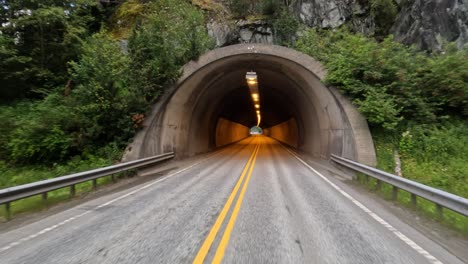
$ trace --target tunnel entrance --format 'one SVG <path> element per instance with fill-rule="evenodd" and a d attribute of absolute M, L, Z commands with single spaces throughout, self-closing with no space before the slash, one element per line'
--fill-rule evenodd
<path fill-rule="evenodd" d="M 273 45 L 251 44 L 240 44 L 211 51 L 184 66 L 183 73 L 177 84 L 170 88 L 153 108 L 152 113 L 145 119 L 145 129 L 136 135 L 134 142 L 128 147 L 124 159 L 129 160 L 150 156 L 169 151 L 174 151 L 178 157 L 185 157 L 209 151 L 242 139 L 249 136 L 251 127 L 257 125 L 257 114 L 246 79 L 246 73 L 253 71 L 257 74 L 261 104 L 261 125 L 264 134 L 315 157 L 327 159 L 332 153 L 372 165 L 376 162 L 372 139 L 366 121 L 349 101 L 334 88 L 325 86 L 321 81 L 326 73 L 322 65 L 311 57 L 288 48 Z"/>

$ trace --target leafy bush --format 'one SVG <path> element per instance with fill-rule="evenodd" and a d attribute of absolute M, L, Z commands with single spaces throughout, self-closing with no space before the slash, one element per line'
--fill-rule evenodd
<path fill-rule="evenodd" d="M 138 105 L 138 94 L 131 90 L 126 77 L 128 73 L 129 58 L 121 51 L 119 44 L 104 32 L 93 35 L 84 46 L 79 62 L 71 62 L 71 74 L 76 84 L 66 102 L 69 107 L 74 109 L 80 124 L 75 131 L 78 143 L 81 147 L 92 144 L 103 145 L 107 143 L 116 141 L 123 145 L 131 137 L 133 130 L 131 116 L 139 111 L 144 111 L 146 105 L 142 106 Z"/>
<path fill-rule="evenodd" d="M 389 133 L 384 130 L 373 130 L 373 136 L 377 154 L 379 168 L 394 174 L 394 165 L 393 150 L 398 149 L 400 154 L 403 176 L 421 183 L 448 191 L 461 196 L 468 197 L 468 164 L 465 159 L 468 155 L 468 147 L 466 144 L 468 137 L 467 131 L 468 125 L 466 121 L 458 119 L 449 119 L 437 124 L 419 124 L 413 123 L 408 125 L 403 131 L 399 132 Z"/>
<path fill-rule="evenodd" d="M 403 134 L 399 143 L 400 151 L 402 159 L 403 170 L 406 176 L 426 184 L 437 187 L 462 196 L 468 197 L 468 164 L 465 159 L 468 155 L 468 147 L 465 142 L 468 142 L 468 135 L 466 132 L 468 128 L 467 122 L 460 120 L 449 120 L 436 125 L 420 125 L 414 124 L 409 126 Z"/>
<path fill-rule="evenodd" d="M 383 127 L 389 130 L 394 129 L 404 121 L 409 120 L 421 123 L 430 123 L 443 118 L 447 115 L 464 116 L 468 110 L 468 49 L 457 51 L 449 46 L 446 52 L 430 56 L 396 42 L 389 36 L 381 42 L 356 34 L 351 33 L 344 28 L 336 31 L 324 30 L 309 30 L 300 38 L 296 46 L 300 50 L 324 62 L 328 70 L 327 83 L 338 87 L 352 97 L 353 101 L 366 116 L 371 125 Z"/>
<path fill-rule="evenodd" d="M 393 0 L 370 0 L 371 9 L 371 13 L 375 21 L 376 27 L 376 35 L 382 37 L 388 34 L 391 27 L 394 23 L 398 12 L 397 6 Z"/>
<path fill-rule="evenodd" d="M 251 8 L 251 4 L 249 0 L 230 0 L 229 3 L 229 7 L 231 11 L 232 14 L 236 17 L 244 18 L 245 17 L 250 14 Z"/>
<path fill-rule="evenodd" d="M 294 42 L 296 33 L 299 27 L 299 22 L 295 18 L 295 17 L 290 14 L 287 9 L 283 8 L 278 14 L 274 20 L 273 24 L 273 28 L 275 33 L 275 39 L 277 44 L 285 46 L 292 46 Z"/>
<path fill-rule="evenodd" d="M 38 160 L 45 162 L 58 161 L 63 160 L 70 152 L 73 147 L 73 140 L 71 136 L 65 132 L 69 123 L 71 114 L 70 109 L 56 104 L 55 98 L 51 95 L 45 101 L 38 103 L 25 102 L 13 107 L 4 107 L 0 108 L 0 116 L 5 120 L 7 125 L 4 130 L 0 139 L 4 145 L 2 155 L 17 163 L 31 163 Z"/>
<path fill-rule="evenodd" d="M 177 79 L 180 73 L 181 67 L 190 60 L 196 58 L 214 45 L 206 31 L 204 24 L 204 18 L 202 13 L 194 7 L 185 1 L 167 0 L 163 0 L 152 3 L 148 8 L 151 10 L 136 28 L 134 34 L 129 40 L 129 44 L 131 63 L 130 65 L 132 77 L 132 82 L 135 88 L 141 96 L 150 102 L 162 91 L 162 87 L 166 84 Z"/>

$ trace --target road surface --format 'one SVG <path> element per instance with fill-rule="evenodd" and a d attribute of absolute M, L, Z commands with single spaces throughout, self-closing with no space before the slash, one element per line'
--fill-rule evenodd
<path fill-rule="evenodd" d="M 0 233 L 0 263 L 215 263 L 436 263 L 458 264 L 462 262 L 441 247 L 385 211 L 361 193 L 357 193 L 336 178 L 321 174 L 274 140 L 261 136 L 254 136 L 225 148 L 155 180 L 129 189 L 101 197 L 70 209 L 8 232 Z"/>

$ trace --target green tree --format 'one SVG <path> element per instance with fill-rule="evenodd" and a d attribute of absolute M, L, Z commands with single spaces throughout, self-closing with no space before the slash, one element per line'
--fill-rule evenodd
<path fill-rule="evenodd" d="M 27 65 L 32 59 L 27 56 L 19 56 L 18 51 L 15 46 L 13 38 L 5 35 L 0 35 L 0 83 L 2 84 L 0 87 L 0 102 L 8 102 L 17 97 L 18 95 L 27 93 L 27 82 L 30 77 L 30 71 L 27 70 Z"/>
<path fill-rule="evenodd" d="M 208 35 L 204 26 L 204 18 L 202 13 L 197 9 L 185 1 L 167 0 L 161 0 L 149 5 L 148 9 L 150 10 L 134 30 L 134 33 L 129 40 L 129 47 L 131 62 L 131 71 L 134 88 L 148 103 L 153 101 L 162 91 L 162 87 L 167 84 L 176 80 L 179 76 L 181 67 L 188 61 L 197 57 L 208 49 L 212 47 L 213 43 Z"/>
<path fill-rule="evenodd" d="M 110 38 L 105 31 L 94 35 L 84 44 L 80 58 L 77 62 L 70 63 L 73 81 L 76 85 L 66 100 L 69 107 L 74 110 L 79 121 L 79 125 L 75 132 L 78 145 L 82 148 L 90 144 L 101 145 L 114 141 L 124 145 L 133 132 L 132 114 L 142 110 L 135 100 L 139 95 L 130 90 L 127 78 L 129 59 L 122 51 L 118 42 Z"/>
<path fill-rule="evenodd" d="M 426 74 L 421 78 L 421 82 L 426 88 L 428 95 L 433 103 L 438 106 L 439 111 L 443 114 L 453 115 L 455 113 L 460 113 L 464 116 L 468 116 L 468 48 L 458 51 L 454 43 L 447 45 L 443 52 L 434 55 L 429 61 Z"/>
<path fill-rule="evenodd" d="M 33 1 L 5 0 L 0 15 L 2 37 L 14 39 L 13 48 L 15 52 L 5 59 L 11 62 L 20 58 L 24 61 L 28 60 L 28 64 L 23 67 L 12 67 L 10 72 L 0 76 L 5 82 L 3 90 L 8 92 L 8 99 L 29 97 L 30 98 L 41 98 L 58 85 L 63 85 L 67 78 L 67 62 L 77 57 L 80 51 L 81 40 L 87 36 L 90 28 L 96 28 L 95 19 L 92 15 L 97 6 L 97 2 L 93 0 L 57 0 Z M 15 75 L 20 82 L 14 83 L 8 81 L 8 76 Z"/>

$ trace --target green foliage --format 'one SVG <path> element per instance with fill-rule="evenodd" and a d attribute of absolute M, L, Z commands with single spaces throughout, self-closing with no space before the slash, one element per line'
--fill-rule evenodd
<path fill-rule="evenodd" d="M 393 173 L 393 149 L 398 149 L 401 156 L 403 174 L 405 178 L 411 179 L 427 185 L 442 189 L 461 196 L 468 197 L 468 164 L 465 159 L 468 155 L 468 147 L 465 142 L 468 142 L 468 122 L 462 120 L 450 119 L 437 124 L 426 125 L 418 124 L 410 124 L 402 133 L 391 133 L 373 130 L 374 140 L 376 147 L 379 167 Z"/>
<path fill-rule="evenodd" d="M 118 43 L 109 37 L 106 33 L 102 32 L 91 37 L 83 47 L 80 61 L 71 63 L 71 74 L 73 79 L 77 84 L 66 101 L 67 106 L 73 109 L 79 122 L 79 129 L 75 131 L 79 146 L 94 144 L 103 145 L 107 142 L 117 142 L 124 145 L 133 133 L 132 115 L 144 110 L 145 106 L 138 106 L 138 94 L 131 90 L 126 77 L 130 60 L 121 50 Z"/>
<path fill-rule="evenodd" d="M 399 149 L 402 166 L 403 177 L 468 198 L 468 166 L 466 159 L 468 148 L 465 143 L 468 139 L 467 129 L 468 123 L 463 120 L 448 120 L 436 125 L 424 125 L 412 124 L 404 131 L 400 133 L 389 133 L 383 130 L 372 130 L 377 157 L 377 167 L 390 173 L 394 173 L 395 163 L 393 153 L 394 149 Z M 467 218 L 445 209 L 443 223 L 468 234 Z M 435 204 L 418 198 L 417 210 L 430 217 L 436 217 Z M 414 209 L 412 205 L 409 193 L 399 190 L 398 201 Z M 384 183 L 383 194 L 390 199 L 392 192 L 392 187 Z M 371 188 L 375 190 L 375 182 L 367 183 Z"/>
<path fill-rule="evenodd" d="M 428 92 L 431 97 L 431 100 L 439 109 L 443 114 L 460 113 L 468 117 L 468 47 L 461 51 L 458 51 L 454 43 L 448 45 L 443 53 L 436 54 L 432 57 L 427 66 L 426 73 L 422 78 L 421 82 L 431 88 Z"/>
<path fill-rule="evenodd" d="M 188 61 L 196 58 L 202 53 L 212 47 L 213 43 L 208 35 L 204 26 L 204 18 L 201 12 L 185 1 L 167 0 L 162 0 L 149 5 L 149 9 L 151 10 L 136 28 L 134 34 L 129 40 L 129 45 L 133 83 L 135 89 L 147 102 L 151 102 L 162 91 L 162 87 L 166 84 L 177 79 L 180 73 L 181 67 Z"/>
<path fill-rule="evenodd" d="M 96 13 L 97 7 L 97 2 L 93 0 L 86 0 L 74 1 L 70 0 L 42 1 L 25 1 L 13 0 L 2 3 L 3 8 L 0 14 L 2 38 L 7 41 L 1 41 L 1 47 L 11 51 L 2 54 L 5 58 L 3 63 L 6 67 L 1 72 L 0 79 L 2 86 L 0 93 L 2 100 L 7 101 L 24 98 L 40 98 L 55 87 L 65 82 L 67 78 L 67 70 L 66 66 L 68 61 L 77 57 L 80 51 L 81 40 L 87 36 L 88 32 L 96 29 L 96 17 L 91 15 Z"/>
<path fill-rule="evenodd" d="M 235 17 L 244 18 L 251 14 L 252 7 L 251 3 L 252 4 L 250 0 L 229 0 L 229 5 L 231 12 L 234 16 Z"/>
<path fill-rule="evenodd" d="M 250 15 L 270 15 L 274 16 L 287 4 L 282 1 L 276 0 L 229 0 L 228 4 L 231 11 L 234 17 L 239 18 L 246 18 Z"/>
<path fill-rule="evenodd" d="M 422 123 L 433 122 L 447 115 L 466 115 L 468 90 L 468 62 L 467 51 L 455 51 L 449 47 L 446 53 L 430 56 L 396 42 L 389 36 L 381 42 L 356 34 L 352 34 L 346 28 L 335 31 L 319 30 L 309 30 L 300 39 L 297 44 L 298 49 L 324 62 L 328 70 L 327 83 L 338 87 L 352 97 L 353 101 L 366 116 L 370 124 L 391 130 L 396 128 L 404 120 L 411 120 Z"/>
<path fill-rule="evenodd" d="M 287 9 L 283 8 L 278 14 L 273 23 L 273 28 L 275 33 L 275 37 L 277 44 L 285 46 L 292 46 L 294 42 L 296 33 L 299 27 L 299 22 L 289 13 Z"/>
<path fill-rule="evenodd" d="M 376 37 L 384 37 L 388 34 L 391 27 L 394 23 L 398 12 L 397 6 L 393 0 L 370 0 L 371 10 L 371 14 L 375 20 L 376 28 Z"/>
<path fill-rule="evenodd" d="M 0 116 L 6 121 L 6 125 L 0 138 L 0 142 L 5 144 L 1 155 L 6 156 L 11 160 L 21 163 L 28 163 L 34 160 L 41 160 L 44 162 L 58 161 L 63 159 L 69 152 L 72 145 L 72 138 L 63 131 L 67 127 L 69 109 L 57 105 L 52 95 L 50 98 L 40 103 L 23 102 L 13 107 L 4 107 L 0 108 Z"/>
<path fill-rule="evenodd" d="M 26 69 L 27 65 L 32 59 L 27 56 L 19 56 L 17 48 L 15 46 L 13 37 L 1 34 L 0 37 L 0 80 L 2 84 L 0 87 L 0 101 L 8 101 L 20 95 L 28 92 L 27 85 L 27 81 L 31 72 Z"/>
<path fill-rule="evenodd" d="M 6 106 L 0 106 L 0 117 L 2 121 L 0 128 L 0 160 L 5 160 L 7 165 L 50 165 L 57 162 L 64 163 L 75 157 L 83 158 L 110 144 L 121 150 L 139 127 L 150 104 L 163 92 L 162 88 L 178 78 L 182 66 L 208 49 L 212 44 L 204 27 L 204 18 L 202 13 L 186 1 L 166 0 L 146 4 L 141 18 L 133 30 L 127 51 L 104 30 L 85 38 L 89 31 L 87 12 L 86 5 L 91 4 L 88 0 L 65 2 L 56 0 L 43 2 L 32 7 L 32 14 L 13 18 L 19 27 L 14 29 L 20 37 L 15 40 L 7 34 L 0 36 L 0 72 L 2 81 L 9 81 L 12 86 L 2 87 L 2 93 L 12 91 L 14 85 L 18 83 L 31 86 L 33 90 L 42 94 L 42 100 L 13 102 Z M 18 93 L 11 96 L 18 98 Z"/>
<path fill-rule="evenodd" d="M 358 107 L 361 113 L 368 117 L 368 121 L 373 124 L 381 124 L 383 128 L 390 130 L 394 129 L 398 124 L 398 123 L 403 118 L 398 116 L 400 112 L 395 102 L 394 98 L 389 95 L 384 91 L 380 91 L 375 89 L 369 89 L 364 95 L 364 99 L 357 99 L 353 101 Z"/>
<path fill-rule="evenodd" d="M 261 3 L 261 10 L 262 14 L 267 15 L 272 15 L 276 13 L 280 8 L 280 1 L 276 0 L 262 0 Z"/>

